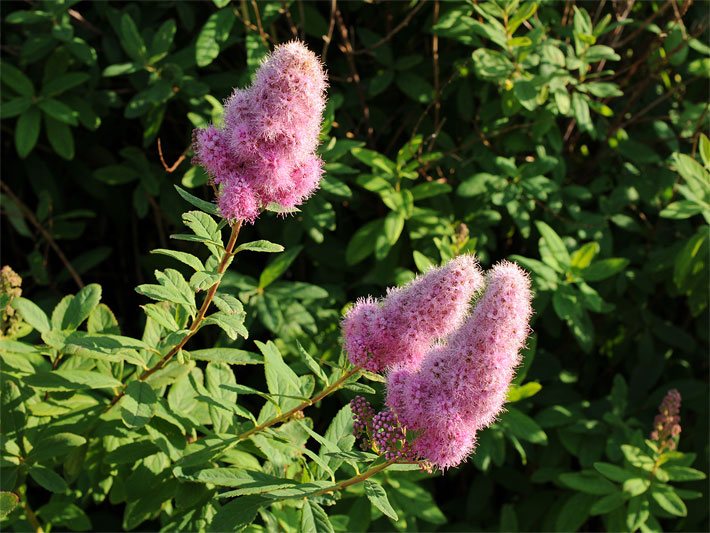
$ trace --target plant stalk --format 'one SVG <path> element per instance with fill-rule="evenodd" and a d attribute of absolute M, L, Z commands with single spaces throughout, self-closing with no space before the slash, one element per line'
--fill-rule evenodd
<path fill-rule="evenodd" d="M 268 420 L 239 435 L 238 441 L 244 440 L 250 436 L 265 429 L 288 419 L 298 412 L 316 403 L 325 397 L 339 389 L 344 382 L 360 371 L 360 367 L 355 367 L 347 372 L 342 376 L 315 396 L 306 400 L 297 406 L 282 414 L 274 418 Z"/>
<path fill-rule="evenodd" d="M 238 221 L 235 225 L 231 226 L 231 233 L 223 256 L 218 266 L 217 271 L 219 278 L 210 288 L 197 314 L 193 320 L 189 328 L 189 333 L 152 367 L 144 371 L 138 378 L 141 382 L 145 380 L 154 373 L 162 368 L 179 352 L 198 330 L 204 319 L 210 305 L 213 300 L 219 286 L 221 282 L 222 276 L 226 269 L 232 256 L 238 237 L 241 227 L 243 221 Z M 125 393 L 125 387 L 112 400 L 111 405 L 114 405 Z"/>

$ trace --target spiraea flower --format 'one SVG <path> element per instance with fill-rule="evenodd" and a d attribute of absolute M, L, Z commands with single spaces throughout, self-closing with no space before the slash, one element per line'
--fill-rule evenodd
<path fill-rule="evenodd" d="M 251 87 L 236 90 L 225 103 L 224 127 L 214 126 L 194 131 L 193 142 L 196 162 L 203 166 L 213 180 L 220 188 L 218 202 L 221 214 L 227 219 L 253 222 L 263 208 L 274 202 L 285 208 L 295 208 L 315 191 L 323 174 L 323 162 L 316 153 L 325 102 L 327 78 L 320 60 L 300 42 L 294 41 L 277 47 L 258 69 Z"/>
<path fill-rule="evenodd" d="M 387 391 L 387 404 L 397 415 L 403 426 L 421 433 L 414 444 L 417 454 L 442 468 L 456 466 L 474 449 L 476 432 L 492 423 L 501 411 L 519 359 L 519 353 L 529 332 L 528 322 L 531 314 L 531 297 L 530 284 L 527 274 L 514 264 L 502 261 L 487 274 L 485 291 L 477 303 L 473 312 L 461 327 L 449 336 L 444 344 L 437 345 L 429 351 L 419 367 L 401 365 L 388 374 Z"/>
<path fill-rule="evenodd" d="M 660 447 L 672 450 L 676 448 L 676 438 L 681 434 L 680 415 L 681 395 L 677 389 L 671 389 L 666 394 L 659 407 L 658 413 L 654 419 L 654 428 L 650 435 L 650 439 L 659 443 Z"/>
<path fill-rule="evenodd" d="M 416 368 L 436 340 L 444 338 L 457 328 L 467 315 L 471 299 L 483 285 L 483 276 L 476 260 L 472 255 L 461 255 L 442 267 L 433 269 L 403 287 L 389 290 L 385 298 L 379 300 L 368 298 L 359 300 L 345 316 L 342 327 L 345 349 L 352 364 L 374 372 L 379 372 L 397 365 L 404 365 L 408 368 Z"/>
<path fill-rule="evenodd" d="M 361 396 L 356 396 L 350 403 L 353 419 L 353 434 L 360 442 L 362 449 L 369 449 L 372 445 L 371 439 L 372 429 L 372 423 L 375 416 L 375 411 L 367 400 Z"/>
<path fill-rule="evenodd" d="M 0 337 L 11 334 L 16 331 L 19 325 L 22 321 L 15 311 L 11 304 L 14 299 L 22 295 L 22 279 L 8 264 L 0 269 L 0 295 L 4 296 L 3 300 L 6 302 L 4 307 L 0 309 Z"/>

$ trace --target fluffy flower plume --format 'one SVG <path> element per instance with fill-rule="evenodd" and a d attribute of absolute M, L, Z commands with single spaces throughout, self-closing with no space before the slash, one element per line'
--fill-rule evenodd
<path fill-rule="evenodd" d="M 472 255 L 462 255 L 442 267 L 433 269 L 403 287 L 389 290 L 383 301 L 370 298 L 359 300 L 345 316 L 342 329 L 345 349 L 352 363 L 374 372 L 378 372 L 398 364 L 416 367 L 437 339 L 444 338 L 459 326 L 467 314 L 471 298 L 483 285 L 483 277 L 477 262 Z"/>
<path fill-rule="evenodd" d="M 657 441 L 661 448 L 675 449 L 676 445 L 675 438 L 681 433 L 680 416 L 681 395 L 677 389 L 670 389 L 659 406 L 659 411 L 654 420 L 654 429 L 650 435 L 651 440 Z"/>
<path fill-rule="evenodd" d="M 218 201 L 220 211 L 225 218 L 253 222 L 264 207 L 273 202 L 287 208 L 292 208 L 300 204 L 314 192 L 323 174 L 323 162 L 315 152 L 318 143 L 323 110 L 325 106 L 326 75 L 318 58 L 300 42 L 294 41 L 277 47 L 256 72 L 253 84 L 245 89 L 237 89 L 225 103 L 224 126 L 194 130 L 193 140 L 196 162 L 202 165 L 220 189 Z"/>
<path fill-rule="evenodd" d="M 459 329 L 450 335 L 446 342 L 430 350 L 419 367 L 401 365 L 389 372 L 387 386 L 387 404 L 397 415 L 403 425 L 421 433 L 414 444 L 415 451 L 422 457 L 443 468 L 454 466 L 462 462 L 475 447 L 475 432 L 492 424 L 501 410 L 515 369 L 519 362 L 519 353 L 529 332 L 528 322 L 531 314 L 531 294 L 529 280 L 525 272 L 512 263 L 502 262 L 494 267 L 487 275 L 487 287 L 471 315 Z"/>
<path fill-rule="evenodd" d="M 505 261 L 494 266 L 484 278 L 473 256 L 461 256 L 399 289 L 390 290 L 382 302 L 371 298 L 358 301 L 343 321 L 344 345 L 352 363 L 373 371 L 387 370 L 387 409 L 375 415 L 371 406 L 361 397 L 352 402 L 356 435 L 388 459 L 417 458 L 443 469 L 459 465 L 475 448 L 477 431 L 489 426 L 502 410 L 509 387 L 520 359 L 519 353 L 529 333 L 532 297 L 528 275 L 516 265 Z M 470 301 L 485 283 L 486 288 L 469 314 Z M 668 400 L 665 416 L 674 416 L 673 402 Z M 406 440 L 406 430 L 411 430 L 417 435 L 411 443 Z"/>

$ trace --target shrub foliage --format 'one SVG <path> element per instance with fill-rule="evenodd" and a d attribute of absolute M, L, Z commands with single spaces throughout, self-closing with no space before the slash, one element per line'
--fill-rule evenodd
<path fill-rule="evenodd" d="M 6 529 L 334 531 L 397 530 L 708 530 L 708 365 L 708 259 L 710 251 L 710 142 L 707 137 L 709 56 L 707 4 L 685 0 L 644 2 L 418 1 L 389 3 L 278 1 L 146 2 L 112 3 L 65 1 L 2 3 L 3 232 L 2 276 L 0 525 Z M 348 302 L 398 284 L 463 252 L 474 252 L 486 267 L 505 257 L 530 270 L 535 292 L 533 330 L 503 416 L 479 436 L 476 455 L 459 469 L 431 474 L 407 464 L 390 465 L 355 446 L 349 401 L 357 392 L 382 405 L 382 378 L 350 369 L 340 347 L 340 320 Z M 268 213 L 235 236 L 216 213 L 206 174 L 190 162 L 191 129 L 219 120 L 232 86 L 244 86 L 270 48 L 295 37 L 305 39 L 327 65 L 331 85 L 320 151 L 327 170 L 319 192 L 290 216 Z M 657 407 L 670 388 L 682 394 L 681 431 L 671 445 L 651 438 Z"/>

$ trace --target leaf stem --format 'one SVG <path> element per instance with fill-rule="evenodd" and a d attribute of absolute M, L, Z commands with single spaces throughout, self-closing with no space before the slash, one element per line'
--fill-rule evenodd
<path fill-rule="evenodd" d="M 309 497 L 316 496 L 327 493 L 339 491 L 346 489 L 348 487 L 364 481 L 390 466 L 396 462 L 396 458 L 395 460 L 390 460 L 373 467 L 362 473 L 340 482 L 330 487 L 328 487 L 309 495 Z"/>
<path fill-rule="evenodd" d="M 274 425 L 287 420 L 295 414 L 316 403 L 325 397 L 339 389 L 345 381 L 360 371 L 360 367 L 354 367 L 315 396 L 306 400 L 297 406 L 278 416 L 264 422 L 239 435 L 237 439 L 239 441 L 243 440 L 254 434 Z"/>
<path fill-rule="evenodd" d="M 213 300 L 222 279 L 222 276 L 226 269 L 232 257 L 241 227 L 243 221 L 239 221 L 231 227 L 231 233 L 223 256 L 218 266 L 217 271 L 219 278 L 210 288 L 197 314 L 190 325 L 189 329 L 189 333 L 152 367 L 144 371 L 138 378 L 141 382 L 145 380 L 154 373 L 162 368 L 179 352 L 198 330 L 204 319 L 210 305 Z M 111 405 L 115 405 L 125 393 L 125 386 L 112 400 Z"/>

